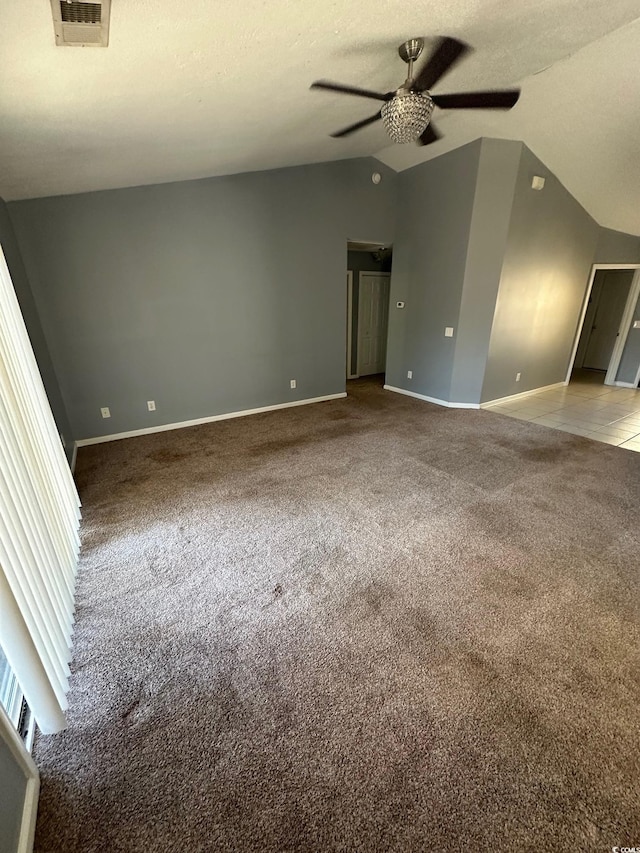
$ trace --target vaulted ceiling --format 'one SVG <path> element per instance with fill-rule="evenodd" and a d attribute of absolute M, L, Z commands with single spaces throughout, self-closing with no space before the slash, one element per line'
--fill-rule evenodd
<path fill-rule="evenodd" d="M 335 0 L 323 3 L 310 0 L 242 0 L 192 0 L 186 5 L 171 0 L 113 0 L 109 48 L 55 47 L 50 4 L 45 0 L 21 0 L 0 5 L 0 78 L 0 194 L 8 200 L 249 171 L 372 154 L 399 171 L 484 135 L 523 140 L 547 164 L 600 224 L 640 235 L 640 0 L 434 0 L 409 4 L 404 0 Z M 340 141 L 327 134 L 376 111 L 374 102 L 309 90 L 312 80 L 326 78 L 384 91 L 398 87 L 407 69 L 397 55 L 397 46 L 409 36 L 424 36 L 427 41 L 444 34 L 461 38 L 476 50 L 436 86 L 438 92 L 521 85 L 524 93 L 513 111 L 506 113 L 436 111 L 434 118 L 444 138 L 428 148 L 391 145 L 380 123 Z"/>

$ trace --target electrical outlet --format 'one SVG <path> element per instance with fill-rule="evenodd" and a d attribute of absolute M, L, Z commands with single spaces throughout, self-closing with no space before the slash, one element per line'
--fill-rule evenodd
<path fill-rule="evenodd" d="M 412 370 L 408 370 L 407 373 L 407 377 L 408 379 L 412 379 Z"/>
<path fill-rule="evenodd" d="M 291 379 L 293 380 L 290 380 L 290 388 L 292 389 L 296 389 L 297 385 L 297 383 L 295 379 Z"/>
<path fill-rule="evenodd" d="M 156 406 L 155 401 L 151 400 L 147 402 L 148 411 L 151 412 L 156 410 Z"/>
<path fill-rule="evenodd" d="M 102 407 L 101 410 L 101 414 L 102 418 L 106 419 L 111 417 L 111 415 L 109 407 Z"/>
<path fill-rule="evenodd" d="M 445 330 L 445 336 L 448 337 L 453 337 L 454 333 L 454 328 L 452 327 L 446 327 Z"/>
<path fill-rule="evenodd" d="M 521 378 L 521 374 L 519 371 L 516 375 L 515 381 L 518 382 L 519 382 Z"/>

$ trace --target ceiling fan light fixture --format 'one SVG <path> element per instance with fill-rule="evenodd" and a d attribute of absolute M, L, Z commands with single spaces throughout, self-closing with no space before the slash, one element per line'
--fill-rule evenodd
<path fill-rule="evenodd" d="M 394 142 L 402 144 L 416 141 L 426 129 L 429 124 L 434 107 L 434 103 L 427 92 L 404 91 L 396 93 L 394 97 L 384 103 L 381 109 L 381 114 L 384 126 L 389 136 Z"/>

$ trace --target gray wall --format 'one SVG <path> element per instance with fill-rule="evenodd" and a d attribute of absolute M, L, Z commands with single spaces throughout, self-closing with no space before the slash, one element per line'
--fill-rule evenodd
<path fill-rule="evenodd" d="M 481 401 L 486 401 L 564 381 L 600 230 L 595 222 L 547 168 L 523 145 L 516 186 L 506 249 L 497 300 Z M 547 179 L 543 191 L 531 190 L 531 180 L 535 174 Z M 517 372 L 521 372 L 521 382 L 514 380 Z"/>
<path fill-rule="evenodd" d="M 351 374 L 357 373 L 357 344 L 358 322 L 359 292 L 359 272 L 390 272 L 391 265 L 374 259 L 371 252 L 353 251 L 347 251 L 347 268 L 353 272 L 352 312 L 351 335 L 352 349 L 350 355 Z"/>
<path fill-rule="evenodd" d="M 640 263 L 640 237 L 627 234 L 600 227 L 598 235 L 598 240 L 595 252 L 594 263 Z"/>
<path fill-rule="evenodd" d="M 513 199 L 523 143 L 483 138 L 480 157 L 476 192 L 474 201 L 459 320 L 455 335 L 455 352 L 450 395 L 449 399 L 456 402 L 480 403 L 481 394 L 489 348 L 496 301 L 509 230 Z"/>
<path fill-rule="evenodd" d="M 640 329 L 633 329 L 633 321 L 640 321 L 640 297 L 636 303 L 631 326 L 617 373 L 616 380 L 629 383 L 635 383 L 637 373 L 640 366 Z"/>
<path fill-rule="evenodd" d="M 550 172 L 519 142 L 482 139 L 397 175 L 373 160 L 365 159 L 172 184 L 18 202 L 8 205 L 21 249 L 16 248 L 6 214 L 0 220 L 24 312 L 59 427 L 66 437 L 85 438 L 339 392 L 345 389 L 346 307 L 344 278 L 347 240 L 395 243 L 390 305 L 403 300 L 407 308 L 390 310 L 386 383 L 439 399 L 475 403 L 563 380 L 592 263 L 640 262 L 640 238 L 599 228 Z M 529 188 L 533 173 L 548 178 L 542 193 Z M 374 169 L 384 175 L 379 187 L 369 180 Z M 113 418 L 102 420 L 100 406 L 110 406 Z M 145 410 L 148 398 L 157 401 L 156 413 Z M 455 328 L 454 338 L 444 338 L 445 325 Z M 288 388 L 292 377 L 299 383 L 295 392 Z"/>
<path fill-rule="evenodd" d="M 0 852 L 5 853 L 11 853 L 17 851 L 27 786 L 27 779 L 4 740 L 0 735 Z"/>
<path fill-rule="evenodd" d="M 466 255 L 470 232 L 481 147 L 481 141 L 477 141 L 399 174 L 400 200 L 393 257 L 386 380 L 387 384 L 438 399 L 449 400 L 453 368 L 456 339 L 443 337 L 445 326 L 457 327 L 465 274 Z M 405 309 L 395 308 L 396 301 L 405 301 Z M 413 371 L 413 380 L 407 380 L 407 370 Z"/>
<path fill-rule="evenodd" d="M 375 160 L 359 159 L 283 170 L 12 203 L 9 208 L 74 433 L 78 439 L 341 392 L 345 389 L 347 239 L 392 243 L 396 202 L 396 175 Z M 370 180 L 372 170 L 383 173 L 383 182 L 376 187 Z M 99 414 L 101 406 L 110 406 L 112 417 L 105 421 Z M 146 400 L 156 400 L 157 412 L 147 413 Z M 297 379 L 297 390 L 288 389 L 291 378 Z"/>
<path fill-rule="evenodd" d="M 64 438 L 68 458 L 71 459 L 73 452 L 73 436 L 50 355 L 23 262 L 5 202 L 0 199 L 0 240 L 11 275 L 14 287 L 16 293 L 38 365 L 59 432 Z"/>

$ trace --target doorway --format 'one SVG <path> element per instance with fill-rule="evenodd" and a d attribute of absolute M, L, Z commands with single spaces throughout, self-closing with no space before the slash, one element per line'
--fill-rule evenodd
<path fill-rule="evenodd" d="M 347 378 L 376 377 L 383 380 L 386 364 L 386 353 L 389 311 L 390 279 L 392 259 L 391 247 L 368 243 L 350 243 L 348 247 L 347 295 L 347 338 L 346 371 Z"/>
<path fill-rule="evenodd" d="M 591 384 L 617 385 L 626 383 L 618 381 L 618 371 L 631 325 L 640 290 L 640 271 L 637 265 L 594 265 L 574 346 L 574 350 L 566 381 L 577 380 Z"/>

